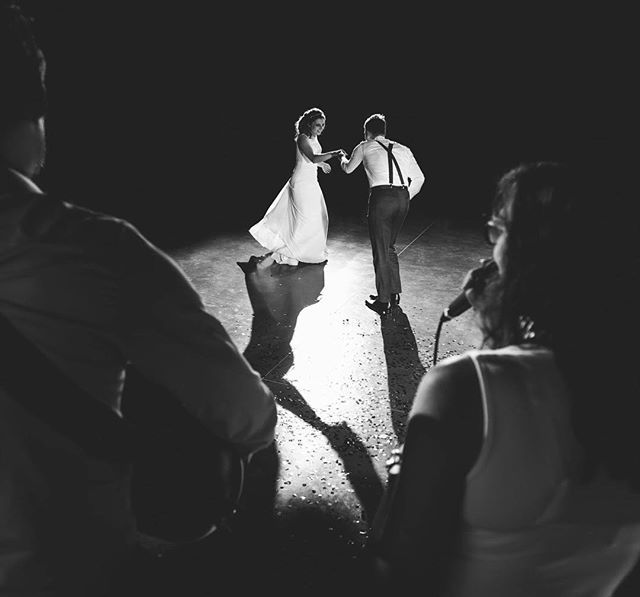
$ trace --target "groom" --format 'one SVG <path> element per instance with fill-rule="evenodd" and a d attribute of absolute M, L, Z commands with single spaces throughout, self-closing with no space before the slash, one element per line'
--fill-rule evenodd
<path fill-rule="evenodd" d="M 382 316 L 387 314 L 391 306 L 398 305 L 402 291 L 400 277 L 398 258 L 395 247 L 396 239 L 409 210 L 409 201 L 421 190 L 425 177 L 410 149 L 402 144 L 386 139 L 386 120 L 384 115 L 379 113 L 369 116 L 364 123 L 365 140 L 355 147 L 350 158 L 342 155 L 341 168 L 348 174 L 352 172 L 363 162 L 370 187 L 367 218 L 372 249 L 377 295 L 370 295 L 371 302 L 365 301 L 367 307 Z"/>

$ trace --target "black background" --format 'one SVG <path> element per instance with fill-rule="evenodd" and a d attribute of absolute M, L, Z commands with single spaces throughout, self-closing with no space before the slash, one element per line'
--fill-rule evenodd
<path fill-rule="evenodd" d="M 155 242 L 168 247 L 229 228 L 245 230 L 259 219 L 287 179 L 294 161 L 293 123 L 305 109 L 318 105 L 327 115 L 327 126 L 320 140 L 325 149 L 343 148 L 349 153 L 362 138 L 362 121 L 374 111 L 387 114 L 389 137 L 411 146 L 428 180 L 412 209 L 472 218 L 486 210 L 496 178 L 509 167 L 526 160 L 590 161 L 628 173 L 636 169 L 635 36 L 624 34 L 631 15 L 531 9 L 492 14 L 459 6 L 438 13 L 418 4 L 364 5 L 361 9 L 352 4 L 256 5 L 234 2 L 227 6 L 206 2 L 156 3 L 50 2 L 24 1 L 22 5 L 33 18 L 48 61 L 49 116 L 47 120 L 48 162 L 39 182 L 45 189 L 80 204 L 132 220 Z M 365 209 L 367 184 L 363 170 L 346 176 L 333 161 L 334 171 L 321 179 L 330 213 L 360 213 Z"/>

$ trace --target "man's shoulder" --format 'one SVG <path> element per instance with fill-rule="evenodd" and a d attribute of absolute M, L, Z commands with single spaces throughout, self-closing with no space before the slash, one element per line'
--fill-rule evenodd
<path fill-rule="evenodd" d="M 175 279 L 176 272 L 183 275 L 178 265 L 170 255 L 142 233 L 136 225 L 126 219 L 66 202 L 62 202 L 60 207 L 65 213 L 65 222 L 60 228 L 67 231 L 56 239 L 80 248 L 86 252 L 87 256 L 91 256 L 129 272 L 145 272 L 145 279 L 157 278 L 170 281 Z"/>
<path fill-rule="evenodd" d="M 86 229 L 96 232 L 101 231 L 134 231 L 135 227 L 125 219 L 105 213 L 101 211 L 76 204 L 72 202 L 52 196 L 45 195 L 43 201 L 50 202 L 55 211 L 56 218 L 60 224 L 67 224 L 62 227 L 70 232 L 74 230 L 79 231 Z"/>
<path fill-rule="evenodd" d="M 54 194 L 44 193 L 30 196 L 28 206 L 21 219 L 21 231 L 27 237 L 49 243 L 81 246 L 87 249 L 103 247 L 114 248 L 125 239 L 137 239 L 144 244 L 148 244 L 134 225 L 125 219 L 83 206 L 59 197 Z"/>
<path fill-rule="evenodd" d="M 363 151 L 381 149 L 380 145 L 377 140 L 365 140 L 361 142 L 360 142 L 358 146 L 355 147 L 361 147 Z"/>
<path fill-rule="evenodd" d="M 363 156 L 367 146 L 368 141 L 365 140 L 360 142 L 356 145 L 354 146 L 352 151 L 351 154 L 352 157 L 357 154 L 359 154 Z"/>
<path fill-rule="evenodd" d="M 393 150 L 402 150 L 411 152 L 411 150 L 408 145 L 405 144 L 396 140 L 395 140 L 389 139 L 391 140 L 388 140 L 390 145 L 393 145 Z"/>
<path fill-rule="evenodd" d="M 58 208 L 62 217 L 87 222 L 108 222 L 117 225 L 127 225 L 126 220 L 109 214 L 93 208 L 86 207 L 65 198 L 59 197 L 54 194 L 45 194 L 43 199 L 58 205 Z"/>
<path fill-rule="evenodd" d="M 381 150 L 383 145 L 386 149 L 390 147 L 394 150 L 406 150 L 410 151 L 410 148 L 406 145 L 394 139 L 384 138 L 380 139 L 375 139 L 362 142 L 369 147 L 380 148 Z"/>

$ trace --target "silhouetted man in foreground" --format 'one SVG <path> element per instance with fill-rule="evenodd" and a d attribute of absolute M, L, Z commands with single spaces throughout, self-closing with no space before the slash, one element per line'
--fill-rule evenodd
<path fill-rule="evenodd" d="M 126 366 L 132 365 L 153 383 L 169 392 L 216 437 L 229 443 L 245 458 L 272 443 L 277 416 L 273 396 L 239 351 L 219 321 L 207 313 L 198 294 L 175 261 L 151 244 L 128 222 L 81 208 L 44 193 L 34 182 L 45 161 L 44 117 L 46 113 L 45 60 L 31 32 L 30 22 L 16 7 L 1 5 L 0 16 L 0 315 L 91 400 L 119 417 Z M 76 597 L 105 596 L 132 556 L 137 529 L 129 497 L 130 468 L 95 456 L 24 406 L 19 383 L 8 389 L 6 379 L 22 375 L 30 388 L 39 375 L 34 363 L 26 362 L 9 372 L 0 370 L 0 583 L 1 595 Z M 76 412 L 65 412 L 64 397 L 46 387 L 29 401 L 46 404 L 64 420 L 82 417 Z"/>

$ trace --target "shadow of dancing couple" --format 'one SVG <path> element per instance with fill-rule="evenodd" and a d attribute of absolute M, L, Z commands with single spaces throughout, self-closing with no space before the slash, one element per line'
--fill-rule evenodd
<path fill-rule="evenodd" d="M 323 435 L 339 458 L 362 509 L 362 520 L 372 521 L 382 496 L 383 486 L 366 445 L 344 420 L 336 424 L 326 423 L 308 403 L 297 387 L 284 378 L 294 364 L 294 355 L 291 343 L 299 316 L 303 309 L 318 303 L 324 288 L 324 264 L 309 264 L 299 268 L 273 263 L 267 268 L 253 268 L 244 263 L 239 264 L 244 273 L 247 290 L 253 312 L 250 340 L 243 354 L 273 391 L 278 404 Z M 361 555 L 362 531 L 329 504 L 301 502 L 295 508 L 288 506 L 286 516 L 276 516 L 276 497 L 280 471 L 279 448 L 275 442 L 272 447 L 255 455 L 247 472 L 245 493 L 239 513 L 239 522 L 250 536 L 266 574 L 277 574 L 278 566 L 291 565 L 291 557 L 297 574 L 304 578 L 320 565 L 319 558 L 344 571 L 345 579 L 358 580 L 358 559 Z M 382 331 L 389 382 L 389 395 L 392 425 L 399 440 L 404 434 L 404 420 L 413 393 L 424 370 L 418 358 L 416 343 L 407 318 L 398 306 L 390 318 L 383 319 Z M 309 563 L 312 569 L 307 569 L 298 559 L 304 559 L 304 551 L 312 544 L 317 552 Z M 285 558 L 280 557 L 283 550 L 288 552 Z"/>
<path fill-rule="evenodd" d="M 360 461 L 357 473 L 350 477 L 355 490 L 367 511 L 372 514 L 381 491 L 381 486 L 370 486 L 370 481 L 377 478 L 365 446 L 345 421 L 333 425 L 322 420 L 294 385 L 284 378 L 295 362 L 291 344 L 299 314 L 303 309 L 318 302 L 324 286 L 324 264 L 307 264 L 296 268 L 276 263 L 265 269 L 245 268 L 246 264 L 239 264 L 244 271 L 247 290 L 253 311 L 251 335 L 249 342 L 243 353 L 254 369 L 259 372 L 276 397 L 278 404 L 324 435 L 345 465 L 345 470 L 349 471 L 355 454 L 366 462 L 365 467 Z"/>
<path fill-rule="evenodd" d="M 335 424 L 324 421 L 307 401 L 297 387 L 284 377 L 294 365 L 294 354 L 291 344 L 301 310 L 319 302 L 324 285 L 324 264 L 309 264 L 298 268 L 275 263 L 266 269 L 246 268 L 246 264 L 239 264 L 245 273 L 246 285 L 253 312 L 250 340 L 243 354 L 273 392 L 278 404 L 325 437 L 342 464 L 342 468 L 363 509 L 362 518 L 372 518 L 382 494 L 382 487 L 365 444 L 345 420 Z M 281 574 L 284 566 L 289 581 L 311 582 L 322 562 L 329 568 L 341 568 L 345 575 L 354 575 L 353 562 L 358 555 L 362 529 L 339 509 L 331 507 L 336 496 L 329 496 L 327 502 L 318 494 L 318 500 L 306 500 L 287 504 L 286 517 L 276 510 L 276 496 L 280 473 L 280 458 L 277 439 L 273 446 L 256 454 L 247 470 L 245 492 L 238 519 L 255 545 L 263 544 L 258 559 L 266 576 Z"/>

